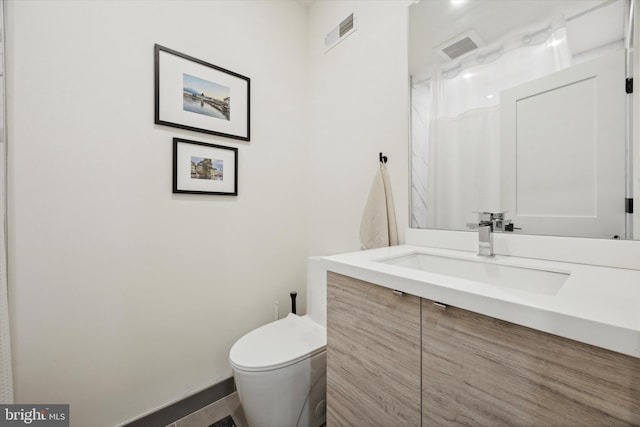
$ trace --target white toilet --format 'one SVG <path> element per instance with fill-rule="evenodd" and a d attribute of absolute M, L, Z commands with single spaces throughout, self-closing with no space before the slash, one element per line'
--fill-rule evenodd
<path fill-rule="evenodd" d="M 326 271 L 319 266 L 319 257 L 310 257 L 308 262 L 307 293 L 307 316 L 291 315 L 258 328 L 246 334 L 233 345 L 229 356 L 240 401 L 250 427 L 317 427 L 325 423 L 326 400 Z"/>

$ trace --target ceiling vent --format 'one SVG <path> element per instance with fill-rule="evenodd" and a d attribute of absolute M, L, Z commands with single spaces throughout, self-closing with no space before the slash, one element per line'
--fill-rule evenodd
<path fill-rule="evenodd" d="M 325 40 L 326 51 L 328 51 L 339 43 L 356 30 L 356 21 L 353 13 L 348 16 L 337 26 L 330 32 L 326 35 Z"/>
<path fill-rule="evenodd" d="M 445 60 L 452 60 L 460 57 L 484 45 L 484 42 L 478 34 L 473 29 L 459 35 L 436 47 L 435 49 Z"/>

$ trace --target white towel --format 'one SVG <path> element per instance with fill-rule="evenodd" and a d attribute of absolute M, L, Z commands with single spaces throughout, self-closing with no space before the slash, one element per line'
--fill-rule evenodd
<path fill-rule="evenodd" d="M 375 175 L 370 192 L 363 214 L 360 227 L 360 238 L 362 245 L 362 249 L 369 249 L 397 245 L 398 243 L 397 227 L 389 176 L 385 165 L 381 164 L 379 171 Z"/>

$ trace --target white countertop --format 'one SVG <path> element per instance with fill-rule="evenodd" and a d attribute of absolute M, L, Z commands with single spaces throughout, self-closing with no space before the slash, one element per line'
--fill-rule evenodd
<path fill-rule="evenodd" d="M 608 267 L 498 255 L 490 258 L 480 258 L 473 252 L 408 245 L 396 246 L 323 257 L 321 263 L 327 270 L 421 297 L 575 340 L 640 358 L 640 270 Z M 380 262 L 376 260 L 419 253 L 543 270 L 570 273 L 568 279 L 555 295 L 533 292 L 478 282 Z"/>

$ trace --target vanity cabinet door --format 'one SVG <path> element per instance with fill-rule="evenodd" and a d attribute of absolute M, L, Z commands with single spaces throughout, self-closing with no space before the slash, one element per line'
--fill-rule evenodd
<path fill-rule="evenodd" d="M 391 426 L 419 426 L 421 406 L 420 349 L 420 298 L 406 294 L 397 295 L 390 289 L 329 272 L 328 276 L 327 299 L 327 427 L 346 426 L 356 427 Z"/>
<path fill-rule="evenodd" d="M 423 426 L 475 425 L 484 426 L 640 426 L 640 359 L 624 355 L 453 307 L 441 310 L 431 301 L 423 300 L 422 315 L 422 336 Z"/>

